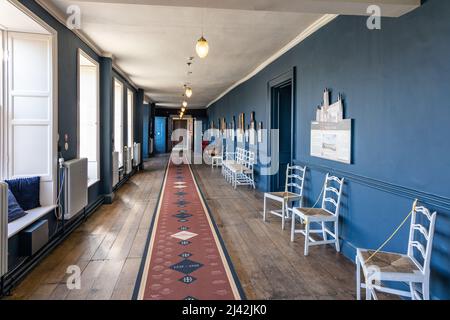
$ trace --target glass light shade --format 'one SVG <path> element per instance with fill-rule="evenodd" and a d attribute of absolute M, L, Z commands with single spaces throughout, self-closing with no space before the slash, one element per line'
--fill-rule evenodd
<path fill-rule="evenodd" d="M 192 96 L 193 92 L 191 88 L 190 87 L 186 87 L 185 91 L 185 95 L 189 98 Z"/>
<path fill-rule="evenodd" d="M 185 109 L 186 108 L 188 104 L 187 101 L 183 101 L 182 105 Z"/>
<path fill-rule="evenodd" d="M 204 58 L 208 55 L 209 51 L 209 45 L 206 39 L 202 36 L 197 42 L 196 46 L 196 50 L 197 54 L 200 58 Z"/>
<path fill-rule="evenodd" d="M 184 108 L 186 107 L 182 107 L 181 110 L 182 113 L 184 113 L 186 109 Z"/>

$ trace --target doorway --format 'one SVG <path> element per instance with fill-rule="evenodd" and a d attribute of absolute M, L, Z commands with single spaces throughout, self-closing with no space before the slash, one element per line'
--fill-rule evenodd
<path fill-rule="evenodd" d="M 165 117 L 155 117 L 155 153 L 166 153 L 166 124 L 167 118 Z"/>
<path fill-rule="evenodd" d="M 293 129 L 294 107 L 294 72 L 290 72 L 270 82 L 271 109 L 270 119 L 271 117 L 271 129 L 278 129 L 278 143 L 279 165 L 277 173 L 272 176 L 270 189 L 273 191 L 284 191 L 286 180 L 286 170 L 288 165 L 292 163 L 293 157 L 293 148 L 294 142 Z"/>
<path fill-rule="evenodd" d="M 180 129 L 185 130 L 185 133 L 188 129 L 188 121 L 185 119 L 173 119 L 173 131 Z M 172 149 L 176 148 L 186 150 L 188 147 L 187 141 L 184 136 L 180 136 L 180 137 L 178 141 L 172 141 Z"/>

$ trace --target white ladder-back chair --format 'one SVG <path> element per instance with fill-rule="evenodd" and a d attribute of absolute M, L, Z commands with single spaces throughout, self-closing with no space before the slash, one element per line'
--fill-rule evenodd
<path fill-rule="evenodd" d="M 211 160 L 212 168 L 216 167 L 220 167 L 223 165 L 224 153 L 224 146 L 222 142 L 214 147 L 214 154 L 211 158 Z"/>
<path fill-rule="evenodd" d="M 286 177 L 285 192 L 270 192 L 264 193 L 263 221 L 266 221 L 267 217 L 267 198 L 268 199 L 279 202 L 282 204 L 281 210 L 272 210 L 268 212 L 269 213 L 277 216 L 282 218 L 282 229 L 285 230 L 285 220 L 290 218 L 290 212 L 289 208 L 291 208 L 294 202 L 300 202 L 300 207 L 302 206 L 303 200 L 303 191 L 305 175 L 306 171 L 306 167 L 298 166 L 291 166 L 288 164 L 286 171 Z"/>
<path fill-rule="evenodd" d="M 344 182 L 344 178 L 341 179 L 337 177 L 327 174 L 324 182 L 322 204 L 321 208 L 292 208 L 293 215 L 292 218 L 291 241 L 294 241 L 295 235 L 297 233 L 302 233 L 305 237 L 304 255 L 307 256 L 309 252 L 309 246 L 332 244 L 334 244 L 338 253 L 340 251 L 339 238 L 339 215 L 341 198 Z M 305 224 L 305 229 L 296 229 L 296 217 L 298 217 L 301 222 Z M 311 237 L 311 234 L 321 234 L 323 239 L 321 240 L 317 240 Z M 320 229 L 311 229 L 311 223 L 315 223 L 321 226 Z M 335 226 L 333 232 L 327 227 L 327 223 L 331 223 Z M 332 239 L 328 240 L 329 235 Z"/>
<path fill-rule="evenodd" d="M 236 164 L 237 163 L 237 159 L 241 157 L 240 155 L 243 151 L 243 149 L 239 148 L 237 148 L 235 152 L 225 152 L 225 160 L 223 160 L 222 165 L 222 173 L 225 178 L 227 182 L 231 183 L 232 181 L 232 173 L 230 169 L 232 165 Z"/>
<path fill-rule="evenodd" d="M 408 297 L 414 300 L 430 300 L 430 294 L 429 284 L 430 278 L 430 265 L 432 248 L 437 212 L 431 214 L 429 210 L 423 206 L 417 206 L 417 201 L 415 201 L 412 209 L 410 230 L 407 254 L 384 252 L 358 248 L 356 256 L 356 261 L 357 299 L 361 300 L 361 288 L 366 288 L 366 299 L 377 299 L 376 291 Z M 409 291 L 391 288 L 386 285 L 386 281 L 391 282 L 400 282 L 409 284 Z M 365 283 L 361 283 L 361 268 L 363 271 Z"/>
<path fill-rule="evenodd" d="M 234 186 L 235 190 L 238 185 L 247 185 L 252 186 L 255 190 L 254 174 L 255 154 L 253 151 L 249 151 L 241 148 L 241 151 L 237 153 L 237 158 L 236 163 L 229 166 L 231 172 L 233 188 Z"/>

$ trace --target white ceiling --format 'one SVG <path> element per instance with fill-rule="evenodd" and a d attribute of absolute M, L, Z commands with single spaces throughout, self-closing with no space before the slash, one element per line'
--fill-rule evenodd
<path fill-rule="evenodd" d="M 358 2 L 366 3 L 368 0 L 212 0 L 77 0 L 48 0 L 63 14 L 69 5 L 78 5 L 81 9 L 81 31 L 104 52 L 111 53 L 117 66 L 137 85 L 145 90 L 147 95 L 160 106 L 179 107 L 182 100 L 183 84 L 189 81 L 195 93 L 189 101 L 189 107 L 204 107 L 237 82 L 245 77 L 322 17 L 326 11 L 336 11 L 332 4 L 341 2 L 341 10 L 356 10 Z M 197 59 L 194 48 L 196 41 L 201 35 L 202 27 L 210 46 L 210 53 L 206 59 Z M 378 2 L 410 4 L 421 0 L 369 0 Z M 195 55 L 191 76 L 187 75 L 187 59 Z M 389 7 L 384 13 L 393 15 L 406 8 L 407 7 Z M 354 14 L 362 14 L 361 9 Z M 314 12 L 306 13 L 298 11 Z"/>
<path fill-rule="evenodd" d="M 6 0 L 0 0 L 0 29 L 11 31 L 21 32 L 40 33 L 48 34 L 48 31 L 46 30 L 40 25 L 35 21 L 29 17 L 16 7 Z"/>

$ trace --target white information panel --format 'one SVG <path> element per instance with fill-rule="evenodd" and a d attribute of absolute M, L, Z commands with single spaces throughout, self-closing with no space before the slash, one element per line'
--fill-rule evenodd
<path fill-rule="evenodd" d="M 349 164 L 351 163 L 351 143 L 352 121 L 351 119 L 345 119 L 338 122 L 311 122 L 311 156 L 322 158 Z"/>

